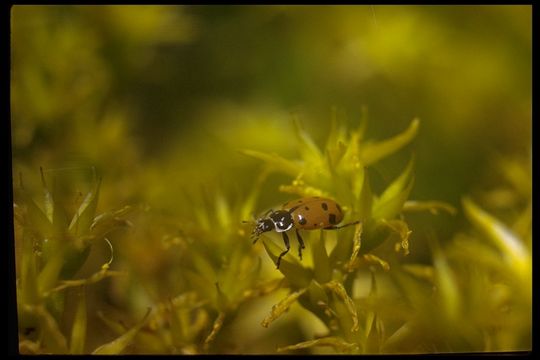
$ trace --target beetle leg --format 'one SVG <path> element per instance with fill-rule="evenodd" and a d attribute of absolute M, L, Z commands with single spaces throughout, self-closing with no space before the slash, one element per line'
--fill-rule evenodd
<path fill-rule="evenodd" d="M 357 221 L 351 222 L 343 225 L 337 226 L 329 226 L 322 229 L 329 230 L 335 230 L 346 227 L 352 225 L 354 225 L 360 223 L 360 222 L 358 219 Z"/>
<path fill-rule="evenodd" d="M 302 237 L 301 237 L 299 232 L 297 228 L 296 230 L 296 234 L 299 244 L 298 252 L 299 254 L 299 258 L 302 259 L 302 249 L 306 248 L 305 247 Z"/>
<path fill-rule="evenodd" d="M 287 232 L 282 232 L 283 239 L 286 247 L 286 250 L 281 253 L 278 258 L 277 263 L 277 267 L 275 268 L 279 269 L 281 259 L 290 249 L 290 244 L 288 236 L 286 233 Z"/>

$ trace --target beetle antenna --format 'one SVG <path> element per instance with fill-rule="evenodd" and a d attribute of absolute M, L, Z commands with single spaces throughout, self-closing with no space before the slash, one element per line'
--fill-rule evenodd
<path fill-rule="evenodd" d="M 332 226 L 326 227 L 323 229 L 328 230 L 335 230 L 339 229 L 353 225 L 357 224 L 361 222 L 360 220 L 355 220 L 357 221 L 350 222 L 342 225 L 336 226 Z"/>

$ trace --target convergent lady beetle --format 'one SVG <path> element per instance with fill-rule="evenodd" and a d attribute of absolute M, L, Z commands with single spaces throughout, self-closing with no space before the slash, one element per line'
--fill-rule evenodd
<path fill-rule="evenodd" d="M 286 248 L 279 256 L 277 262 L 277 268 L 279 268 L 281 259 L 290 249 L 289 236 L 285 233 L 294 227 L 299 244 L 299 257 L 302 258 L 302 251 L 305 247 L 303 240 L 299 233 L 298 229 L 310 230 L 319 229 L 332 230 L 341 228 L 359 223 L 359 221 L 348 223 L 340 226 L 336 226 L 343 220 L 343 212 L 339 204 L 332 199 L 315 196 L 313 197 L 306 197 L 284 203 L 280 210 L 275 211 L 271 209 L 262 217 L 257 219 L 255 227 L 252 232 L 254 239 L 253 243 L 256 243 L 261 234 L 273 230 L 282 233 L 283 238 Z"/>

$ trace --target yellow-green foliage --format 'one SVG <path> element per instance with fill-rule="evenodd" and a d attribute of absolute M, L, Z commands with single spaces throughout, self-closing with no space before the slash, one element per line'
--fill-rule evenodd
<path fill-rule="evenodd" d="M 67 198 L 62 177 L 52 177 L 54 190 L 49 189 L 42 169 L 43 201 L 36 202 L 30 193 L 24 188 L 22 177 L 16 195 L 15 211 L 17 247 L 17 290 L 19 321 L 19 329 L 22 335 L 21 350 L 27 347 L 55 353 L 83 353 L 85 345 L 86 323 L 86 287 L 107 277 L 119 275 L 117 271 L 110 271 L 109 267 L 113 255 L 111 246 L 111 259 L 102 265 L 100 270 L 86 279 L 72 280 L 73 275 L 83 266 L 92 247 L 100 241 L 108 241 L 105 236 L 119 226 L 125 226 L 129 223 L 121 217 L 130 211 L 129 207 L 95 216 L 99 194 L 100 182 L 95 177 L 89 192 L 80 199 Z M 66 298 L 72 294 L 70 301 L 78 303 L 72 327 L 71 338 L 62 333 L 60 324 L 66 305 Z M 68 294 L 66 290 L 75 287 L 76 293 Z M 70 207 L 74 208 L 75 212 L 70 212 Z"/>
<path fill-rule="evenodd" d="M 530 157 L 531 7 L 524 6 L 363 6 L 142 6 L 13 6 L 11 14 L 11 112 L 16 276 L 19 352 L 27 354 L 215 354 L 230 353 L 357 354 L 525 351 L 532 347 L 532 181 Z M 315 195 L 336 199 L 346 213 L 343 223 L 359 222 L 338 230 L 300 230 L 307 246 L 300 261 L 294 233 L 290 235 L 292 248 L 276 270 L 276 261 L 285 246 L 279 233 L 267 232 L 253 246 L 250 236 L 256 217 L 294 198 Z"/>
<path fill-rule="evenodd" d="M 296 143 L 299 147 L 300 160 L 288 160 L 279 155 L 247 150 L 242 153 L 264 160 L 267 165 L 247 198 L 232 202 L 219 193 L 214 193 L 213 202 L 190 202 L 191 214 L 168 223 L 168 216 L 143 208 L 135 221 L 137 230 L 117 245 L 128 262 L 143 258 L 154 265 L 141 267 L 132 262 L 126 269 L 132 282 L 130 291 L 146 291 L 154 300 L 155 311 L 130 328 L 99 315 L 119 337 L 96 348 L 93 353 L 112 354 L 121 353 L 130 345 L 134 352 L 179 353 L 213 352 L 213 344 L 230 317 L 241 316 L 241 305 L 284 288 L 288 293 L 255 326 L 270 327 L 297 302 L 325 325 L 325 331 L 315 338 L 276 348 L 279 352 L 326 346 L 339 353 L 369 353 L 443 351 L 521 350 L 527 347 L 530 325 L 532 263 L 530 249 L 518 236 L 530 237 L 529 224 L 524 223 L 530 215 L 530 205 L 516 221 L 516 230 L 511 230 L 466 198 L 463 202 L 465 213 L 480 235 L 479 240 L 462 234 L 444 251 L 432 241 L 433 266 L 403 263 L 403 256 L 408 254 L 411 231 L 401 214 L 405 211 L 442 209 L 455 213 L 451 206 L 437 202 L 407 201 L 413 180 L 412 159 L 398 177 L 379 195 L 372 192 L 367 173 L 374 159 L 381 159 L 407 144 L 416 134 L 419 122 L 415 119 L 404 132 L 385 141 L 367 142 L 363 141 L 364 121 L 358 129 L 350 132 L 335 120 L 326 147 L 322 152 L 296 121 Z M 43 204 L 38 205 L 20 183 L 16 206 L 18 250 L 18 273 L 19 325 L 22 352 L 82 353 L 86 351 L 87 318 L 86 291 L 92 284 L 120 273 L 108 270 L 113 256 L 93 276 L 79 280 L 71 279 L 85 261 L 91 247 L 116 227 L 132 224 L 122 218 L 134 210 L 130 207 L 95 216 L 100 184 L 95 178 L 91 189 L 70 214 L 58 199 L 66 192 L 57 185 L 50 191 L 42 171 Z M 253 213 L 262 182 L 272 170 L 294 175 L 291 185 L 280 185 L 280 190 L 300 196 L 317 195 L 330 196 L 340 202 L 347 215 L 344 221 L 361 220 L 356 226 L 333 232 L 321 230 L 307 232 L 308 254 L 301 263 L 291 252 L 284 258 L 279 269 L 285 281 L 270 270 L 262 271 L 262 261 L 248 240 L 250 225 L 240 224 Z M 71 335 L 62 332 L 60 324 L 66 317 L 67 288 L 79 289 L 67 299 L 77 305 L 72 316 Z M 278 236 L 263 234 L 263 246 L 273 263 L 281 250 Z M 395 283 L 385 286 L 401 294 L 379 295 L 377 277 L 387 272 Z M 381 257 L 376 253 L 378 246 L 389 241 L 396 242 L 394 250 L 403 253 L 398 258 L 383 250 Z M 364 294 L 358 288 L 364 287 L 366 276 L 370 279 L 369 291 Z M 156 280 L 158 273 L 167 274 L 165 279 Z M 510 332 L 504 325 L 513 324 Z M 156 252 L 151 247 L 161 244 Z"/>
<path fill-rule="evenodd" d="M 306 132 L 295 122 L 296 136 L 295 143 L 302 158 L 297 161 L 285 159 L 276 154 L 266 154 L 245 149 L 244 153 L 264 160 L 271 169 L 284 172 L 295 177 L 291 185 L 281 186 L 281 190 L 301 197 L 312 195 L 328 196 L 337 200 L 348 214 L 343 221 L 361 220 L 355 229 L 342 229 L 337 234 L 324 231 L 313 231 L 307 236 L 312 258 L 306 260 L 306 266 L 299 263 L 291 253 L 283 259 L 279 269 L 288 281 L 292 293 L 272 309 L 270 314 L 262 323 L 265 327 L 285 312 L 295 300 L 326 324 L 328 332 L 319 339 L 280 348 L 281 351 L 318 346 L 328 346 L 339 352 L 364 353 L 383 349 L 384 334 L 376 311 L 370 311 L 356 304 L 363 298 L 352 299 L 358 277 L 364 276 L 369 264 L 376 264 L 386 271 L 390 270 L 389 263 L 370 252 L 385 241 L 392 239 L 396 242 L 396 251 L 403 250 L 404 255 L 408 255 L 410 231 L 406 222 L 398 217 L 403 209 L 413 184 L 413 160 L 411 159 L 401 174 L 379 195 L 372 193 L 368 176 L 369 166 L 398 150 L 412 140 L 419 128 L 419 120 L 415 118 L 404 132 L 384 141 L 368 141 L 364 139 L 365 119 L 355 131 L 349 131 L 334 118 L 325 148 L 321 151 Z M 281 250 L 273 242 L 264 242 L 265 249 L 275 263 Z M 375 277 L 372 278 L 370 298 L 375 296 Z M 409 208 L 422 207 L 417 201 Z"/>

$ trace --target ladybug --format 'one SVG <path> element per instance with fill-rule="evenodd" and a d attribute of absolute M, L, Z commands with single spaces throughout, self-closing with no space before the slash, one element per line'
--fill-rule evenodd
<path fill-rule="evenodd" d="M 299 244 L 299 257 L 302 258 L 302 251 L 305 247 L 303 240 L 299 232 L 300 229 L 307 230 L 323 229 L 328 230 L 334 230 L 359 223 L 359 221 L 349 223 L 339 226 L 338 225 L 343 219 L 344 215 L 341 206 L 335 201 L 331 199 L 322 197 L 315 196 L 313 197 L 306 197 L 284 203 L 280 210 L 275 211 L 271 209 L 256 221 L 256 225 L 251 235 L 254 239 L 253 244 L 256 243 L 259 237 L 262 233 L 274 230 L 282 234 L 286 249 L 279 255 L 276 266 L 279 269 L 281 259 L 290 249 L 290 245 L 289 238 L 286 232 L 294 228 Z"/>

